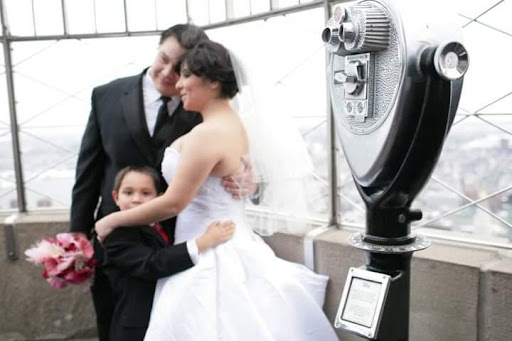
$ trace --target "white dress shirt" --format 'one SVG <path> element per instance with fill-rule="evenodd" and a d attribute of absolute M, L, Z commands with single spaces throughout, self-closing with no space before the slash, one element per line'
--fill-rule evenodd
<path fill-rule="evenodd" d="M 142 85 L 143 89 L 143 100 L 145 116 L 148 130 L 150 136 L 153 136 L 157 118 L 159 109 L 163 103 L 161 99 L 161 93 L 156 89 L 152 80 L 149 74 L 150 72 L 150 68 L 143 77 Z M 168 108 L 169 116 L 171 116 L 179 105 L 180 103 L 180 96 L 172 96 L 167 104 Z"/>

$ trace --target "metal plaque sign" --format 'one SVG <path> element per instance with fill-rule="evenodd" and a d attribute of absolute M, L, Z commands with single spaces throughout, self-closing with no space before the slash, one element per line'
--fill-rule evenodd
<path fill-rule="evenodd" d="M 372 339 L 376 338 L 382 315 L 383 310 L 391 279 L 392 278 L 388 275 L 351 267 L 349 271 L 335 321 L 335 327 L 368 338 Z"/>

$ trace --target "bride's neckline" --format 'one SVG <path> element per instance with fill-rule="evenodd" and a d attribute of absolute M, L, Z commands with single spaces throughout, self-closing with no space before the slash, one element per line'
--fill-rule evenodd
<path fill-rule="evenodd" d="M 177 156 L 181 157 L 181 151 L 177 150 L 175 147 L 171 146 L 170 146 L 165 149 L 167 149 L 173 151 Z M 219 178 L 223 178 L 223 176 L 212 174 L 211 173 L 207 176 L 210 177 Z M 240 166 L 243 167 L 243 165 Z"/>

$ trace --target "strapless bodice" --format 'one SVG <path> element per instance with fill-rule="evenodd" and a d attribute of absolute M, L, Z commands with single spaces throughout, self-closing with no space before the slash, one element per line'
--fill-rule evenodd
<path fill-rule="evenodd" d="M 175 234 L 175 244 L 180 243 L 201 236 L 212 221 L 219 220 L 238 220 L 243 217 L 244 205 L 242 201 L 234 199 L 231 194 L 226 191 L 222 185 L 222 177 L 210 175 L 200 187 L 197 194 L 192 201 L 178 216 L 177 224 Z M 175 149 L 170 147 L 165 150 L 162 165 L 162 174 L 166 181 L 170 183 L 177 169 L 180 158 L 180 153 Z"/>

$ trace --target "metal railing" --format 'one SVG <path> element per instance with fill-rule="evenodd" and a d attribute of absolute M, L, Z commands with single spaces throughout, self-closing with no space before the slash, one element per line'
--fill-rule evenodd
<path fill-rule="evenodd" d="M 94 24 L 92 33 L 70 33 L 69 20 L 66 0 L 60 0 L 60 16 L 62 23 L 62 33 L 42 35 L 37 32 L 36 15 L 34 0 L 31 0 L 31 10 L 33 35 L 14 35 L 9 31 L 6 9 L 6 0 L 0 0 L 0 9 L 2 28 L 0 40 L 3 46 L 4 62 L 9 105 L 9 115 L 17 198 L 17 211 L 27 212 L 25 184 L 38 175 L 24 179 L 20 145 L 18 116 L 16 110 L 16 101 L 11 54 L 11 44 L 16 42 L 29 42 L 73 39 L 80 40 L 103 38 L 147 36 L 158 36 L 161 32 L 158 16 L 158 2 L 153 0 L 154 14 L 154 28 L 146 30 L 130 30 L 129 5 L 128 0 L 122 0 L 122 16 L 125 29 L 118 32 L 101 32 L 98 26 L 96 0 L 92 0 Z M 340 225 L 342 221 L 339 210 L 339 200 L 343 199 L 357 211 L 363 211 L 362 205 L 344 193 L 343 189 L 348 183 L 338 184 L 338 151 L 336 147 L 335 135 L 328 95 L 326 94 L 327 107 L 326 118 L 303 133 L 304 137 L 325 124 L 328 138 L 329 157 L 327 161 L 328 177 L 324 178 L 317 174 L 314 176 L 328 188 L 328 222 L 332 225 Z M 215 22 L 209 13 L 208 20 L 200 26 L 208 30 L 237 25 L 319 8 L 323 8 L 326 21 L 330 16 L 330 9 L 333 3 L 340 2 L 331 0 L 315 1 L 296 1 L 295 5 L 281 8 L 278 0 L 268 0 L 268 5 L 265 11 L 253 11 L 249 0 L 249 11 L 239 17 L 235 17 L 235 0 L 224 0 L 224 20 Z M 453 215 L 469 207 L 473 207 L 480 210 L 508 228 L 512 228 L 511 222 L 501 217 L 481 204 L 482 202 L 511 190 L 512 186 L 507 186 L 479 199 L 472 199 L 462 192 L 438 177 L 434 176 L 432 180 L 467 202 L 454 209 L 445 210 L 417 227 L 424 227 L 443 218 Z M 512 112 L 503 114 L 481 112 L 497 103 L 505 101 L 512 96 L 512 91 L 508 91 L 473 112 L 460 108 L 453 128 L 469 118 L 474 118 L 508 136 L 512 135 L 510 130 L 493 122 L 488 118 L 499 115 L 512 116 Z M 481 25 L 507 37 L 512 37 L 511 33 L 485 23 L 480 20 L 486 14 L 502 5 L 506 1 L 502 0 L 481 11 L 473 18 L 460 14 L 461 18 L 468 19 L 467 23 L 463 25 L 464 30 L 472 25 Z M 184 1 L 184 21 L 192 22 L 194 18 L 189 1 Z M 53 168 L 48 167 L 41 171 L 45 172 Z M 284 74 L 281 80 L 285 79 L 289 74 Z M 67 161 L 68 157 L 59 162 Z M 206 2 L 210 7 L 210 0 Z M 44 111 L 35 115 L 42 115 Z M 52 165 L 56 167 L 59 163 Z"/>

